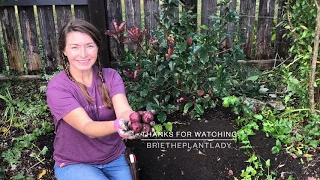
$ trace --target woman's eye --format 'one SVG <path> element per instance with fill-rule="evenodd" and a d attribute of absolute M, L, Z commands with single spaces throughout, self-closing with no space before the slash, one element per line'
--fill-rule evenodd
<path fill-rule="evenodd" d="M 71 47 L 71 49 L 77 49 L 77 47 Z"/>

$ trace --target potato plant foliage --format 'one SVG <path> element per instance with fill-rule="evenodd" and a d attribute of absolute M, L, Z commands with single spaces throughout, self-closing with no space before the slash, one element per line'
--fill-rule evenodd
<path fill-rule="evenodd" d="M 136 110 L 146 109 L 156 111 L 157 119 L 161 122 L 165 122 L 167 114 L 177 110 L 181 110 L 185 113 L 190 113 L 193 118 L 199 118 L 204 113 L 205 109 L 216 106 L 217 98 L 227 96 L 231 94 L 249 94 L 254 95 L 259 91 L 259 86 L 250 81 L 245 80 L 248 76 L 250 71 L 243 68 L 238 64 L 237 60 L 245 58 L 243 51 L 240 47 L 241 43 L 241 38 L 235 35 L 236 33 L 228 30 L 228 25 L 238 25 L 239 15 L 234 11 L 229 9 L 224 6 L 218 7 L 224 9 L 224 13 L 220 16 L 211 15 L 210 18 L 213 22 L 213 27 L 202 25 L 200 30 L 196 30 L 196 14 L 191 11 L 190 7 L 181 4 L 182 8 L 179 22 L 173 13 L 178 11 L 178 1 L 168 1 L 161 4 L 160 15 L 158 18 L 158 29 L 151 33 L 150 38 L 146 38 L 147 30 L 141 30 L 135 28 L 124 31 L 124 22 L 119 25 L 113 21 L 115 32 L 107 31 L 107 34 L 116 39 L 119 43 L 130 44 L 129 49 L 119 61 L 119 70 L 123 75 L 127 90 L 129 101 Z M 225 41 L 232 36 L 229 47 L 225 47 Z"/>

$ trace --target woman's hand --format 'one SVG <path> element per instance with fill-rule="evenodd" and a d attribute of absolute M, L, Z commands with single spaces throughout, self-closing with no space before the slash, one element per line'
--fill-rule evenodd
<path fill-rule="evenodd" d="M 116 119 L 114 122 L 114 127 L 116 131 L 117 131 L 120 136 L 121 137 L 127 139 L 136 139 L 140 138 L 140 134 L 135 133 L 132 129 L 131 131 L 130 125 L 131 127 L 131 121 L 124 119 Z"/>

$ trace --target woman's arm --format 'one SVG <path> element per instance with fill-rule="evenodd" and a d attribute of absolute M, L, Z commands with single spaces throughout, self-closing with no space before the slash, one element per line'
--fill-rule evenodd
<path fill-rule="evenodd" d="M 102 137 L 113 133 L 117 132 L 115 128 L 114 127 L 114 121 L 93 121 L 87 114 L 85 110 L 81 107 L 80 107 L 73 110 L 65 116 L 64 115 L 63 120 L 67 122 L 68 124 L 82 133 L 92 138 Z"/>
<path fill-rule="evenodd" d="M 116 132 L 118 131 L 114 128 L 114 121 L 94 121 L 90 118 L 82 107 L 80 107 L 73 110 L 65 116 L 64 115 L 63 120 L 67 122 L 68 124 L 82 133 L 92 138 L 102 137 Z M 123 94 L 117 94 L 112 97 L 112 101 L 113 107 L 114 108 L 117 119 L 124 119 L 129 120 L 129 117 L 132 112 L 134 112 L 130 106 L 125 95 Z"/>
<path fill-rule="evenodd" d="M 129 120 L 129 118 L 130 114 L 134 112 L 130 106 L 127 99 L 126 95 L 122 94 L 117 94 L 112 97 L 112 102 L 116 115 L 117 118 L 121 119 L 125 119 Z"/>

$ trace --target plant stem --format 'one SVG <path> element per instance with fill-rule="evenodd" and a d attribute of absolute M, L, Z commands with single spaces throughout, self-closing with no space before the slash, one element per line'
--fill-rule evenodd
<path fill-rule="evenodd" d="M 307 111 L 311 111 L 311 109 L 310 108 L 307 108 L 303 109 L 295 109 L 288 112 L 286 112 L 279 116 L 282 117 L 288 114 L 296 112 Z M 315 112 L 320 113 L 320 110 L 315 110 Z"/>

